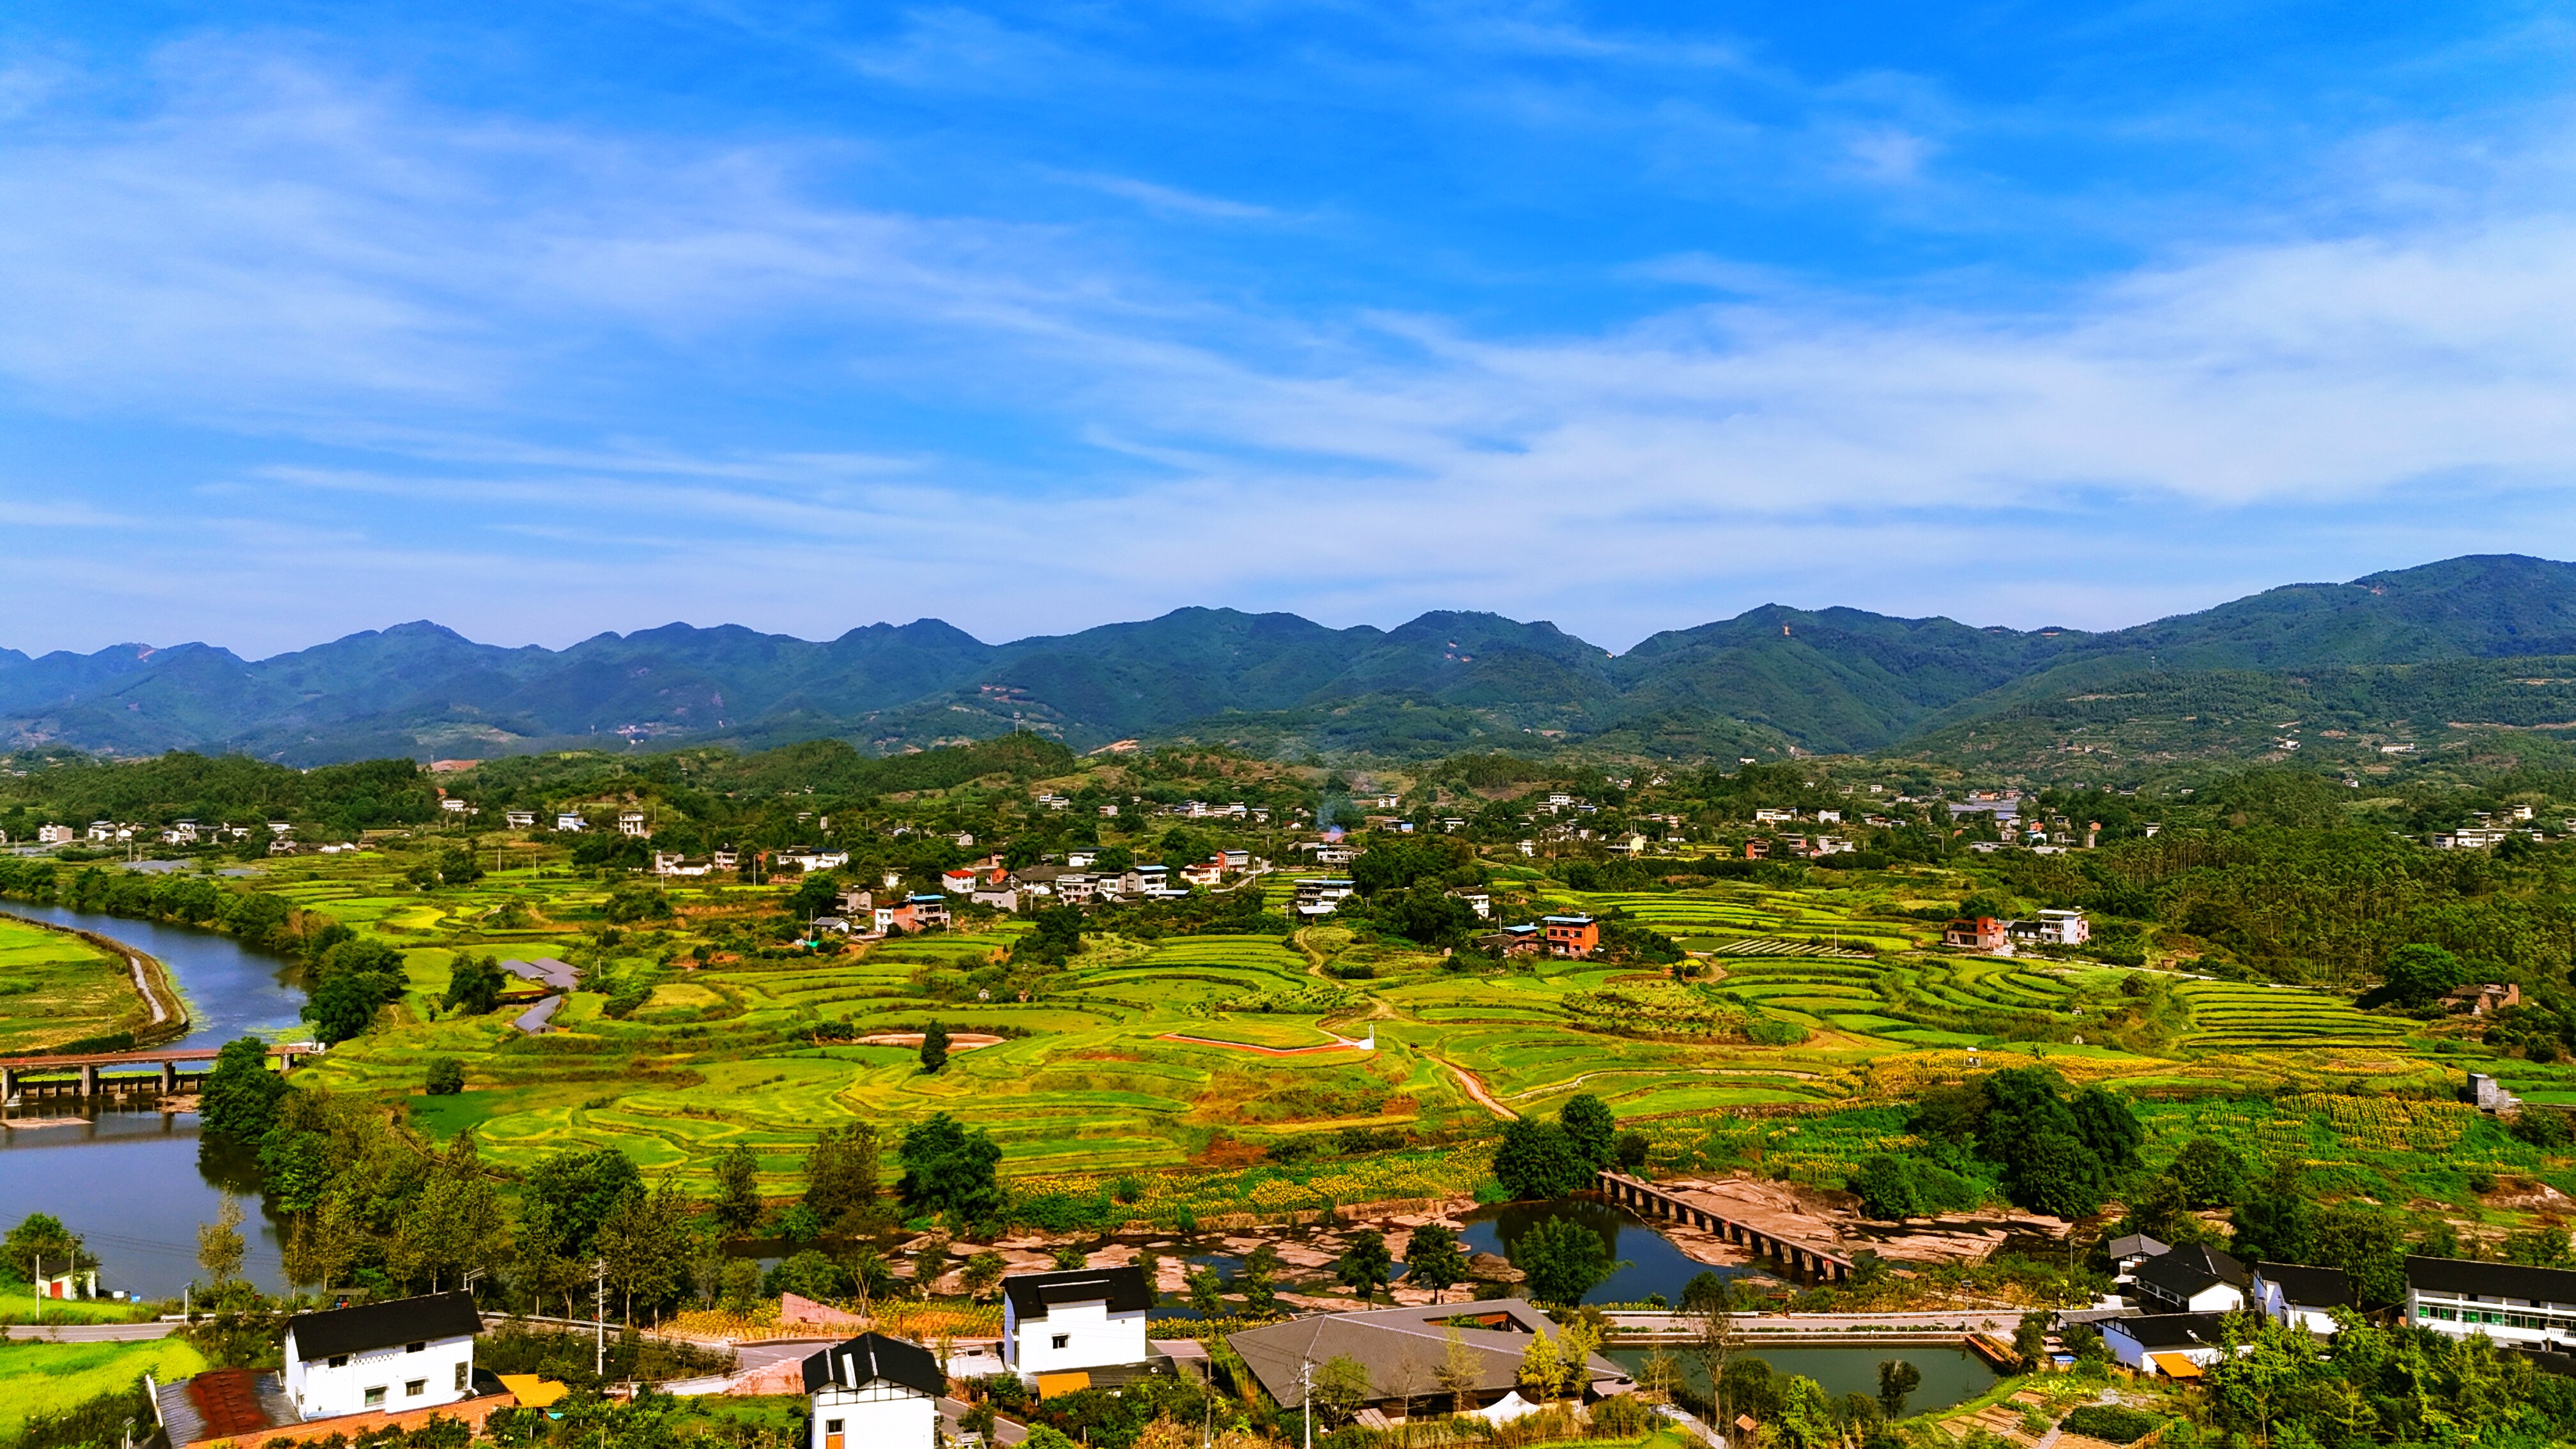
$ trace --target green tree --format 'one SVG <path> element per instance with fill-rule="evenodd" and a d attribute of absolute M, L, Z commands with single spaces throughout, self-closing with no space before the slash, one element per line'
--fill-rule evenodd
<path fill-rule="evenodd" d="M 2435 945 L 2418 943 L 2401 946 L 2389 954 L 2382 985 L 2359 998 L 2362 1006 L 2391 1004 L 2410 1010 L 2426 1008 L 2468 980 L 2468 967 L 2450 951 Z"/>
<path fill-rule="evenodd" d="M 0 1240 L 0 1258 L 4 1258 L 9 1268 L 32 1283 L 39 1258 L 50 1269 L 98 1267 L 99 1259 L 88 1253 L 81 1239 L 50 1214 L 32 1213 Z"/>
<path fill-rule="evenodd" d="M 986 1222 L 998 1215 L 1007 1200 L 996 1175 L 1003 1153 L 981 1129 L 969 1131 L 943 1111 L 907 1130 L 897 1155 L 906 1169 L 896 1189 L 906 1210 L 915 1214 L 945 1213 L 958 1224 Z"/>
<path fill-rule="evenodd" d="M 628 1193 L 642 1190 L 642 1177 L 631 1160 L 613 1146 L 584 1151 L 568 1149 L 543 1158 L 530 1171 L 521 1192 L 522 1227 L 530 1248 L 540 1255 L 586 1264 L 592 1257 L 601 1224 Z"/>
<path fill-rule="evenodd" d="M 993 1292 L 1003 1274 L 1006 1264 L 1000 1253 L 989 1250 L 974 1253 L 966 1260 L 961 1273 L 961 1288 L 973 1301 L 982 1301 Z"/>
<path fill-rule="evenodd" d="M 808 1154 L 805 1166 L 806 1190 L 803 1202 L 821 1222 L 838 1232 L 849 1232 L 843 1224 L 854 1215 L 863 1215 L 874 1210 L 880 1193 L 880 1148 L 874 1128 L 864 1123 L 852 1123 L 826 1128 Z"/>
<path fill-rule="evenodd" d="M 443 1006 L 453 1014 L 480 1015 L 494 1010 L 509 978 L 491 956 L 476 957 L 460 954 L 451 965 L 449 984 L 443 999 Z"/>
<path fill-rule="evenodd" d="M 1373 1301 L 1375 1294 L 1392 1279 L 1392 1259 L 1382 1234 L 1373 1230 L 1361 1230 L 1352 1235 L 1336 1267 L 1337 1280 L 1361 1295 L 1364 1303 Z"/>
<path fill-rule="evenodd" d="M 2081 1139 L 2110 1173 L 2117 1174 L 2134 1165 L 2146 1132 L 2126 1100 L 2097 1085 L 2079 1093 L 2068 1103 Z"/>
<path fill-rule="evenodd" d="M 1190 1307 L 1204 1316 L 1215 1317 L 1223 1312 L 1223 1285 L 1219 1275 L 1213 1267 L 1201 1266 L 1190 1270 L 1186 1276 L 1186 1297 Z"/>
<path fill-rule="evenodd" d="M 758 1224 L 763 1210 L 757 1182 L 758 1163 L 756 1155 L 748 1144 L 737 1143 L 719 1155 L 717 1163 L 718 1192 L 714 1206 L 714 1216 L 721 1227 L 735 1233 L 746 1233 Z"/>
<path fill-rule="evenodd" d="M 454 1057 L 435 1057 L 428 1063 L 425 1084 L 426 1094 L 433 1096 L 455 1095 L 464 1091 L 465 1075 L 462 1063 Z"/>
<path fill-rule="evenodd" d="M 1561 1127 L 1524 1118 L 1507 1123 L 1493 1160 L 1493 1173 L 1513 1200 L 1542 1200 L 1562 1197 L 1589 1186 L 1594 1177 L 1587 1161 Z"/>
<path fill-rule="evenodd" d="M 2030 1210 L 2072 1220 L 2098 1211 L 2106 1190 L 2101 1159 L 2081 1140 L 2069 1134 L 2047 1132 L 2024 1141 L 2014 1159 L 2008 1184 L 2015 1203 Z"/>
<path fill-rule="evenodd" d="M 2233 1205 L 2246 1189 L 2248 1173 L 2243 1158 L 2216 1138 L 2195 1135 L 2178 1153 L 2168 1171 L 2188 1207 L 2196 1209 Z"/>
<path fill-rule="evenodd" d="M 1511 1246 L 1510 1260 L 1523 1274 L 1532 1297 L 1542 1303 L 1571 1306 L 1580 1303 L 1584 1295 L 1609 1277 L 1616 1267 L 1600 1235 L 1572 1218 L 1550 1217 L 1531 1225 Z"/>
<path fill-rule="evenodd" d="M 1617 1144 L 1615 1120 L 1606 1105 L 1595 1094 L 1581 1093 L 1571 1098 L 1561 1107 L 1558 1115 L 1559 1125 L 1577 1155 L 1594 1168 L 1608 1168 L 1617 1165 Z"/>
<path fill-rule="evenodd" d="M 1368 1369 L 1354 1357 L 1337 1354 L 1316 1369 L 1313 1380 L 1312 1398 L 1318 1413 L 1329 1423 L 1338 1425 L 1352 1419 L 1367 1403 L 1372 1392 Z"/>
<path fill-rule="evenodd" d="M 1879 1154 L 1866 1159 L 1848 1183 L 1849 1189 L 1858 1196 L 1863 1214 L 1874 1220 L 1900 1222 L 1925 1214 L 1911 1159 L 1891 1154 Z"/>
<path fill-rule="evenodd" d="M 292 1089 L 284 1076 L 269 1069 L 266 1043 L 250 1036 L 225 1044 L 200 1096 L 200 1124 L 204 1130 L 245 1144 L 257 1142 L 276 1124 L 282 1100 Z"/>
<path fill-rule="evenodd" d="M 1416 1288 L 1443 1289 L 1467 1279 L 1468 1262 L 1453 1231 L 1437 1223 L 1428 1223 L 1414 1229 L 1406 1240 L 1403 1259 L 1407 1286 Z"/>
<path fill-rule="evenodd" d="M 1773 1413 L 1765 1421 L 1772 1441 L 1783 1449 L 1837 1449 L 1843 1439 L 1830 1396 L 1811 1378 L 1792 1375 L 1781 1384 Z"/>
<path fill-rule="evenodd" d="M 920 1049 L 921 1071 L 926 1074 L 937 1074 L 943 1071 L 948 1059 L 949 1049 L 948 1033 L 943 1024 L 933 1019 L 925 1029 Z"/>
<path fill-rule="evenodd" d="M 197 1231 L 197 1261 L 207 1276 L 210 1288 L 220 1289 L 238 1279 L 247 1246 L 239 1228 L 244 1216 L 237 1199 L 227 1194 L 214 1222 L 200 1225 Z"/>

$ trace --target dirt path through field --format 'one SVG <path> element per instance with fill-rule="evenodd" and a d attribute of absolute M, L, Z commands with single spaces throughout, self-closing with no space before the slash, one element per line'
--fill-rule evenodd
<path fill-rule="evenodd" d="M 1293 1048 L 1276 1048 L 1177 1033 L 1165 1033 L 1159 1039 L 1184 1043 L 1242 1050 L 1270 1056 L 1286 1056 L 1361 1048 L 1360 1043 L 1337 1037 L 1333 1043 Z"/>
<path fill-rule="evenodd" d="M 1472 1099 L 1495 1115 L 1499 1120 L 1517 1120 L 1519 1114 L 1494 1097 L 1476 1075 L 1455 1064 L 1433 1056 L 1432 1059 L 1451 1072 L 1458 1080 L 1462 1088 Z"/>

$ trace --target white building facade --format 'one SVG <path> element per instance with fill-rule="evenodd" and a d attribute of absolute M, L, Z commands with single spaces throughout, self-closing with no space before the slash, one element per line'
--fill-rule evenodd
<path fill-rule="evenodd" d="M 1147 1315 L 1155 1296 L 1138 1268 L 1128 1267 L 1013 1276 L 1004 1278 L 1004 1361 L 1023 1378 L 1145 1363 L 1153 1356 L 1146 1337 Z"/>
<path fill-rule="evenodd" d="M 289 1320 L 284 1339 L 284 1389 L 304 1419 L 435 1407 L 472 1397 L 474 1339 L 482 1327 L 469 1293 L 448 1293 L 299 1315 Z"/>
<path fill-rule="evenodd" d="M 945 1391 L 946 1377 L 933 1354 L 922 1346 L 870 1332 L 810 1355 L 802 1364 L 805 1387 L 811 1398 L 809 1449 L 937 1449 L 939 1430 L 938 1400 Z"/>
<path fill-rule="evenodd" d="M 2409 1256 L 2404 1261 L 2408 1284 L 2407 1318 L 2415 1326 L 2461 1337 L 2483 1334 L 2502 1346 L 2576 1345 L 2576 1271 L 2525 1267 L 2507 1264 Z"/>

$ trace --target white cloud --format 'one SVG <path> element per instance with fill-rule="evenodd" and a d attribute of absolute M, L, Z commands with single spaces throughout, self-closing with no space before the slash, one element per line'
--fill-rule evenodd
<path fill-rule="evenodd" d="M 26 616 L 44 626 L 276 646 L 422 614 L 509 642 L 568 639 L 675 611 L 822 636 L 873 618 L 940 614 L 989 637 L 1063 630 L 1196 601 L 1299 609 L 1342 623 L 1460 605 L 1546 616 L 1610 644 L 1780 596 L 2032 623 L 2117 624 L 2293 577 L 2354 573 L 2476 547 L 2576 552 L 2565 503 L 2576 446 L 2576 216 L 2521 189 L 2355 234 L 2280 236 L 2177 255 L 2018 313 L 1890 305 L 1700 253 L 1639 264 L 1641 273 L 1739 294 L 1590 333 L 1532 337 L 1439 315 L 1286 309 L 1201 295 L 1073 227 L 870 208 L 826 147 L 685 146 L 450 116 L 287 64 L 198 49 L 173 54 L 174 99 L 141 121 L 58 122 L 1 145 L 0 372 L 60 414 L 185 426 L 228 439 L 225 462 L 186 457 L 66 502 L 49 476 L 0 476 L 0 513 L 31 538 L 182 506 L 194 540 L 138 531 L 138 547 L 197 586 Z M 1113 176 L 1081 183 L 1161 209 L 1261 210 Z M 971 60 L 1002 45 L 946 11 L 915 26 Z M 867 421 L 933 409 L 961 416 L 941 431 Z"/>

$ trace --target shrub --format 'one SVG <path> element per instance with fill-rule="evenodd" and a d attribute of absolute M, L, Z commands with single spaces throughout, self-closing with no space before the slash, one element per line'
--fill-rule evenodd
<path fill-rule="evenodd" d="M 464 1070 L 460 1061 L 450 1057 L 437 1057 L 428 1062 L 425 1091 L 432 1096 L 454 1095 L 463 1091 L 465 1084 Z"/>
<path fill-rule="evenodd" d="M 2159 1416 L 2123 1406 L 2088 1404 L 2075 1409 L 2064 1418 L 2061 1427 L 2068 1432 L 2118 1444 L 2131 1444 L 2161 1426 L 2165 1421 Z"/>
<path fill-rule="evenodd" d="M 1620 1436 L 1636 1436 L 1644 1434 L 1653 1424 L 1654 1416 L 1646 1406 L 1627 1395 L 1613 1395 L 1593 1405 L 1589 1414 L 1594 1432 Z"/>

